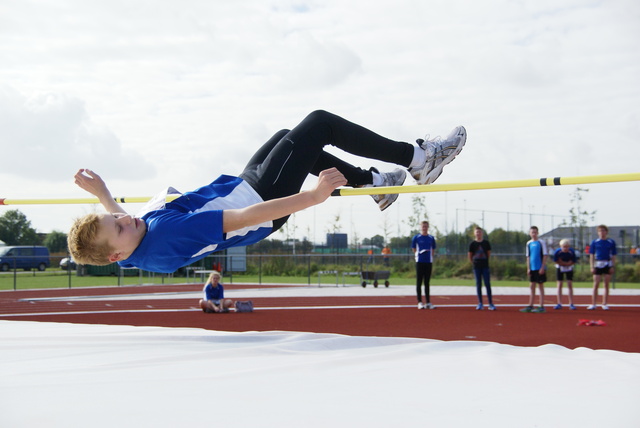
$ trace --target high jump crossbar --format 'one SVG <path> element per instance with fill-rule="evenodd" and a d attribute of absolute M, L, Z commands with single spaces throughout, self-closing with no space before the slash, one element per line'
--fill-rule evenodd
<path fill-rule="evenodd" d="M 340 188 L 335 190 L 331 196 L 371 195 L 384 194 L 417 193 L 476 190 L 498 189 L 515 188 L 569 185 L 590 184 L 620 182 L 636 181 L 640 181 L 640 173 L 627 173 L 619 174 L 565 177 L 548 177 L 536 179 L 513 180 L 485 182 L 420 185 L 377 187 L 349 188 Z"/>
<path fill-rule="evenodd" d="M 640 173 L 626 173 L 620 174 L 562 177 L 548 177 L 536 179 L 513 180 L 484 182 L 420 185 L 352 188 L 340 188 L 333 191 L 332 196 L 343 196 L 366 195 L 412 193 L 421 193 L 454 191 L 479 190 L 536 187 L 607 183 L 619 182 L 640 181 Z M 0 205 L 30 205 L 53 204 L 98 204 L 99 200 L 95 198 L 22 199 L 0 198 Z M 113 199 L 118 203 L 144 203 L 149 201 L 152 197 L 117 197 Z M 176 199 L 179 195 L 167 196 L 167 202 Z"/>

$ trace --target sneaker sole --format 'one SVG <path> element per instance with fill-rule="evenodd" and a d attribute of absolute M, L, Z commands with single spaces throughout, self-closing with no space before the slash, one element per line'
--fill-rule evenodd
<path fill-rule="evenodd" d="M 462 150 L 466 143 L 467 133 L 465 128 L 461 125 L 461 131 L 463 132 L 462 143 L 458 146 L 456 150 L 448 156 L 435 168 L 426 175 L 426 177 L 417 180 L 417 184 L 422 185 L 422 184 L 426 185 L 431 184 L 437 180 L 442 173 L 444 166 L 448 165 Z"/>
<path fill-rule="evenodd" d="M 387 195 L 378 195 L 384 198 L 383 199 L 382 201 L 376 201 L 379 207 L 380 211 L 384 211 L 386 209 L 393 203 L 397 200 L 399 195 L 397 194 L 391 194 Z M 406 171 L 402 171 L 403 175 L 404 174 L 402 179 L 400 183 L 399 184 L 395 184 L 395 186 L 402 186 L 405 180 L 407 175 Z"/>
<path fill-rule="evenodd" d="M 398 199 L 398 195 L 397 194 L 393 196 L 391 196 L 380 202 L 378 202 L 378 204 L 380 211 L 384 211 L 386 209 Z"/>

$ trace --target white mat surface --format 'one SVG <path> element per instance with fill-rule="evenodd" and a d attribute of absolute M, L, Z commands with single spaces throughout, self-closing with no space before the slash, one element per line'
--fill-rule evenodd
<path fill-rule="evenodd" d="M 528 348 L 482 342 L 443 342 L 420 339 L 355 337 L 327 334 L 276 332 L 231 333 L 188 329 L 0 321 L 0 427 L 181 427 L 185 426 L 282 427 L 517 427 L 637 427 L 640 420 L 640 354 L 584 349 L 569 350 L 556 345 Z"/>

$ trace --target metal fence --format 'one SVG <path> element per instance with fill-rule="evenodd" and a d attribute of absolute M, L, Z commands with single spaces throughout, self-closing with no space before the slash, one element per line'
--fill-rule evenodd
<path fill-rule="evenodd" d="M 316 284 L 320 282 L 343 283 L 348 279 L 352 284 L 359 279 L 348 277 L 371 271 L 390 271 L 392 275 L 401 275 L 410 276 L 414 270 L 413 254 L 392 254 L 386 261 L 381 255 L 351 254 L 316 254 L 290 255 L 209 256 L 192 265 L 181 269 L 171 274 L 161 274 L 135 269 L 122 269 L 116 264 L 101 267 L 89 266 L 82 266 L 67 268 L 60 267 L 60 263 L 64 257 L 50 256 L 50 266 L 43 270 L 18 268 L 13 265 L 0 269 L 0 290 L 20 290 L 38 288 L 69 288 L 73 287 L 203 283 L 214 268 L 223 272 L 225 283 L 248 282 L 262 284 L 270 282 Z M 511 261 L 511 265 L 518 268 L 517 277 L 525 280 L 525 254 L 492 254 L 492 263 Z M 462 267 L 467 259 L 467 254 L 446 254 L 437 256 L 435 263 L 441 272 L 443 266 L 459 263 Z M 640 272 L 640 259 L 638 255 L 618 254 L 618 266 L 627 265 Z M 588 260 L 583 259 L 578 265 L 577 270 L 589 270 Z M 550 261 L 549 268 L 553 266 Z"/>

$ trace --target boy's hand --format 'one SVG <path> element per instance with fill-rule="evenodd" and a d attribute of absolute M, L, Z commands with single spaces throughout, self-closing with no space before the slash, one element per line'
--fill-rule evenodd
<path fill-rule="evenodd" d="M 74 175 L 75 182 L 79 187 L 95 196 L 99 198 L 111 197 L 110 193 L 105 183 L 98 174 L 88 169 L 81 169 Z"/>
<path fill-rule="evenodd" d="M 127 213 L 120 205 L 116 203 L 105 183 L 100 176 L 91 170 L 87 169 L 81 169 L 74 175 L 75 182 L 79 187 L 97 197 L 106 210 L 111 213 Z"/>
<path fill-rule="evenodd" d="M 313 189 L 288 196 L 269 200 L 252 205 L 244 208 L 232 209 L 225 209 L 223 215 L 223 232 L 227 233 L 244 227 L 256 225 L 265 222 L 275 220 L 318 204 L 326 200 L 337 187 L 348 184 L 346 178 L 335 168 L 331 168 L 320 172 L 318 181 Z"/>
<path fill-rule="evenodd" d="M 329 168 L 331 169 L 324 170 L 319 174 L 319 178 L 315 188 L 311 190 L 318 203 L 320 203 L 326 200 L 336 188 L 346 185 L 347 181 L 343 174 L 336 168 Z"/>

